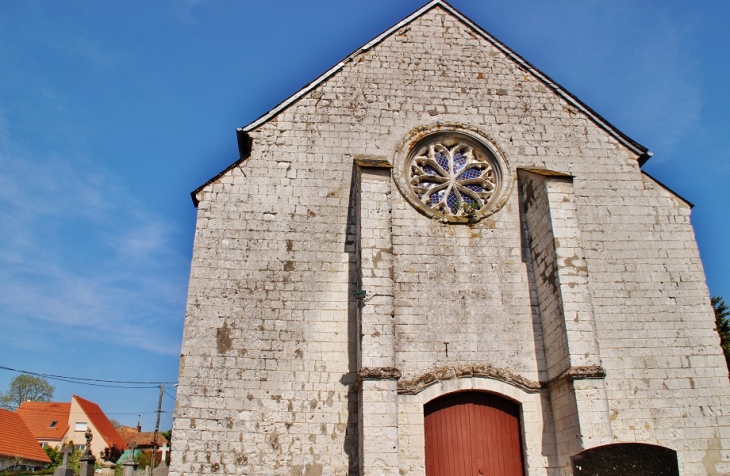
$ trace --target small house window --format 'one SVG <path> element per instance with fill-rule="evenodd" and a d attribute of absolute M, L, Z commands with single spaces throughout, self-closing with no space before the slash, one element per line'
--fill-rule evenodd
<path fill-rule="evenodd" d="M 75 431 L 86 431 L 87 429 L 87 422 L 76 422 L 75 427 Z"/>
<path fill-rule="evenodd" d="M 50 423 L 49 428 L 55 428 L 58 422 L 58 420 L 54 420 Z"/>

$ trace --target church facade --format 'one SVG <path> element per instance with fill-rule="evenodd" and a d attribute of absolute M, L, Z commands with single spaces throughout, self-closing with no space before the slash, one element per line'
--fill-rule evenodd
<path fill-rule="evenodd" d="M 193 193 L 198 212 L 180 368 L 171 471 L 175 475 L 239 474 L 244 475 L 585 475 L 596 461 L 661 462 L 657 474 L 710 475 L 730 474 L 730 386 L 690 219 L 691 205 L 641 170 L 650 153 L 508 48 L 443 1 L 435 0 L 376 38 L 264 116 L 238 131 L 240 159 Z"/>

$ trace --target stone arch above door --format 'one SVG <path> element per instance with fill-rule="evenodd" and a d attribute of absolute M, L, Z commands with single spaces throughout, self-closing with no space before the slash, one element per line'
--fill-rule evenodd
<path fill-rule="evenodd" d="M 498 395 L 519 405 L 520 409 L 521 429 L 525 474 L 533 475 L 547 475 L 547 467 L 556 467 L 557 463 L 555 452 L 553 424 L 549 398 L 546 392 L 535 390 L 530 391 L 503 381 L 484 377 L 462 377 L 436 381 L 415 394 L 400 394 L 398 398 L 400 465 L 406 474 L 425 475 L 425 441 L 424 406 L 429 402 L 447 394 L 466 391 L 483 391 Z"/>
<path fill-rule="evenodd" d="M 451 392 L 467 390 L 482 390 L 502 395 L 521 404 L 528 399 L 528 395 L 539 393 L 542 389 L 539 383 L 531 381 L 505 370 L 489 367 L 481 370 L 471 366 L 465 366 L 470 372 L 462 372 L 462 367 L 444 369 L 424 375 L 415 380 L 424 383 L 418 386 L 399 380 L 399 393 L 418 395 L 420 400 L 424 404 L 433 399 Z M 428 379 L 426 375 L 434 376 Z"/>

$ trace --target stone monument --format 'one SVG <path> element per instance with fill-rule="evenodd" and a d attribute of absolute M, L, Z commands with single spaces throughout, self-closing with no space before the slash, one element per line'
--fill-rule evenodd
<path fill-rule="evenodd" d="M 56 476 L 73 476 L 74 474 L 73 468 L 69 467 L 69 456 L 72 447 L 72 443 L 66 443 L 62 445 L 63 461 L 61 465 L 55 468 L 53 475 Z"/>
<path fill-rule="evenodd" d="M 80 457 L 80 476 L 93 476 L 95 469 L 95 465 L 96 459 L 91 452 L 91 442 L 93 438 L 93 434 L 88 428 L 84 435 L 86 439 L 86 446 L 84 454 Z"/>
<path fill-rule="evenodd" d="M 134 476 L 138 465 L 134 458 L 135 454 L 136 444 L 133 440 L 129 445 L 130 449 L 130 458 L 123 463 L 123 467 L 122 476 Z"/>

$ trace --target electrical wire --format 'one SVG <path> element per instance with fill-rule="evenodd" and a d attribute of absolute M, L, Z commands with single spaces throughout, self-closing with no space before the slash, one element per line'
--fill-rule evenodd
<path fill-rule="evenodd" d="M 31 373 L 28 375 L 37 375 L 50 380 L 60 381 L 75 384 L 91 386 L 109 388 L 141 389 L 150 389 L 159 388 L 159 386 L 152 386 L 130 385 L 119 385 L 99 384 L 90 382 L 86 382 L 61 378 L 57 377 L 45 376 Z"/>
<path fill-rule="evenodd" d="M 155 415 L 158 411 L 138 411 L 134 412 L 103 412 L 107 415 L 115 415 L 113 416 L 122 415 Z M 48 414 L 57 415 L 60 413 L 64 413 L 57 410 L 50 410 L 42 408 L 33 408 L 33 414 Z M 163 410 L 162 413 L 169 413 L 171 412 Z M 46 402 L 49 403 L 60 403 L 58 402 Z M 62 403 L 67 403 L 66 401 Z"/>
<path fill-rule="evenodd" d="M 50 380 L 60 381 L 75 384 L 109 388 L 148 389 L 155 389 L 159 388 L 164 384 L 174 385 L 178 382 L 163 382 L 139 381 L 128 381 L 114 380 L 96 379 L 80 377 L 73 377 L 22 370 L 0 365 L 0 369 L 43 378 Z M 163 410 L 148 412 L 118 412 L 107 413 L 105 414 L 113 416 L 134 415 L 153 415 L 159 413 L 172 420 L 171 412 Z M 175 401 L 175 398 L 166 391 L 164 393 Z M 49 411 L 47 413 L 58 413 Z"/>
<path fill-rule="evenodd" d="M 116 416 L 121 415 L 140 415 L 155 414 L 158 412 L 156 411 L 152 411 L 148 412 L 130 412 L 118 413 L 120 412 L 115 413 L 103 412 L 107 415 L 112 415 Z M 161 412 L 164 413 L 168 413 L 170 412 L 164 411 Z"/>
<path fill-rule="evenodd" d="M 127 381 L 113 380 L 95 379 L 79 377 L 71 377 L 52 374 L 47 374 L 12 368 L 0 365 L 0 369 L 11 371 L 58 381 L 77 384 L 110 388 L 133 388 L 144 389 L 159 388 L 161 383 L 168 384 L 175 384 L 178 382 L 162 382 L 140 381 Z M 105 385 L 107 384 L 115 384 L 113 385 Z"/>

